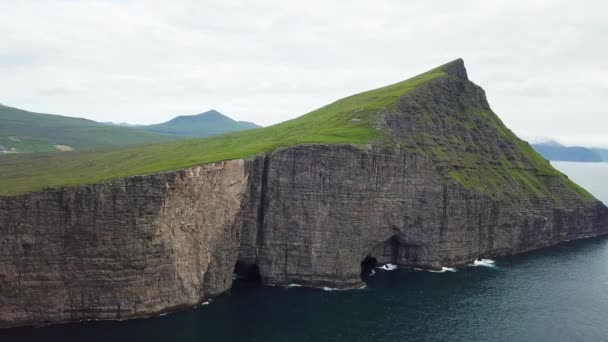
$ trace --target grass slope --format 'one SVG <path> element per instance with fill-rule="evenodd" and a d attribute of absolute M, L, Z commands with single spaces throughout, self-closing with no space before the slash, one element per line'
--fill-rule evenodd
<path fill-rule="evenodd" d="M 0 196 L 22 193 L 46 187 L 83 184 L 134 175 L 170 170 L 222 160 L 242 158 L 275 149 L 279 147 L 308 143 L 326 143 L 363 145 L 375 140 L 383 140 L 382 134 L 370 126 L 372 114 L 394 105 L 397 98 L 430 80 L 445 75 L 440 67 L 412 79 L 385 87 L 348 97 L 295 119 L 264 128 L 233 133 L 202 139 L 192 139 L 112 150 L 95 152 L 45 153 L 33 155 L 8 155 L 0 156 Z"/>
<path fill-rule="evenodd" d="M 543 197 L 551 196 L 551 182 L 558 178 L 582 198 L 594 198 L 555 169 L 526 143 L 515 136 L 493 112 L 471 109 L 462 111 L 461 117 L 445 119 L 450 127 L 462 128 L 458 131 L 479 130 L 496 134 L 503 141 L 510 142 L 516 159 L 501 156 L 489 157 L 493 151 L 472 152 L 470 144 L 463 141 L 459 134 L 435 136 L 423 130 L 397 141 L 371 126 L 375 114 L 394 108 L 398 98 L 429 81 L 447 75 L 443 66 L 405 81 L 345 98 L 295 119 L 269 127 L 226 134 L 203 139 L 195 139 L 97 152 L 78 152 L 29 155 L 8 155 L 0 158 L 0 195 L 18 194 L 46 187 L 92 183 L 110 179 L 182 168 L 216 161 L 243 158 L 281 147 L 302 144 L 319 143 L 365 145 L 371 142 L 398 143 L 411 151 L 432 159 L 445 176 L 466 187 L 495 195 L 507 195 L 512 187 Z M 428 121 L 434 118 L 419 118 Z"/>
<path fill-rule="evenodd" d="M 91 120 L 54 115 L 35 113 L 0 105 L 0 144 L 10 151 L 19 152 L 38 152 L 57 151 L 61 149 L 54 145 L 63 145 L 75 150 L 82 150 L 115 147 L 138 144 L 145 144 L 175 140 L 176 138 L 169 135 L 153 133 L 136 130 L 131 128 L 105 125 Z"/>
<path fill-rule="evenodd" d="M 138 129 L 152 132 L 168 134 L 187 137 L 204 137 L 249 129 L 260 127 L 250 122 L 236 121 L 214 110 L 212 110 L 201 114 L 186 116 L 179 116 L 167 122 L 160 124 L 135 127 Z"/>

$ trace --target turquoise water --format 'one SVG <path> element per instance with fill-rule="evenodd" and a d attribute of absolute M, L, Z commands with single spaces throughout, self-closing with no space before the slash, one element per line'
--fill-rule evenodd
<path fill-rule="evenodd" d="M 608 341 L 608 238 L 567 243 L 544 250 L 514 257 L 497 259 L 494 266 L 470 267 L 457 272 L 433 273 L 401 269 L 390 271 L 377 270 L 375 275 L 367 279 L 368 288 L 348 291 L 328 291 L 293 288 L 264 287 L 239 281 L 232 292 L 203 307 L 155 318 L 122 322 L 92 322 L 44 327 L 0 330 L 0 341 L 189 341 L 303 341 L 556 341 Z M 597 173 L 596 166 L 584 165 L 556 165 L 575 180 L 584 185 L 605 202 L 608 198 L 608 182 L 591 175 Z"/>

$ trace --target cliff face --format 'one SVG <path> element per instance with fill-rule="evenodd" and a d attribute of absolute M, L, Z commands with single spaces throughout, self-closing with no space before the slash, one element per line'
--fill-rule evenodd
<path fill-rule="evenodd" d="M 304 145 L 289 147 L 248 159 L 216 163 L 173 172 L 134 177 L 87 186 L 52 189 L 11 197 L 0 197 L 0 326 L 8 326 L 88 319 L 120 319 L 144 316 L 183 306 L 191 306 L 230 289 L 233 270 L 243 275 L 257 275 L 264 284 L 297 284 L 347 288 L 361 285 L 362 264 L 385 263 L 431 268 L 465 264 L 478 257 L 512 254 L 549 246 L 563 241 L 608 233 L 608 208 L 547 167 L 492 114 L 482 89 L 469 82 L 461 61 L 447 67 L 447 76 L 432 81 L 400 98 L 396 106 L 378 114 L 373 125 L 386 134 L 388 143 L 375 143 L 363 148 L 346 145 Z"/>
<path fill-rule="evenodd" d="M 237 213 L 244 198 L 247 181 L 243 161 L 230 161 L 174 172 L 130 178 L 97 185 L 50 190 L 12 197 L 0 197 L 0 326 L 92 319 L 117 319 L 143 316 L 182 306 L 193 306 L 205 298 L 219 294 L 229 289 L 238 252 L 240 228 L 235 225 Z"/>
<path fill-rule="evenodd" d="M 565 193 L 566 202 L 559 203 L 547 198 L 499 198 L 466 189 L 460 185 L 444 181 L 432 162 L 402 149 L 388 150 L 377 148 L 362 150 L 346 146 L 302 146 L 278 151 L 266 157 L 266 180 L 262 197 L 257 204 L 259 210 L 258 225 L 249 225 L 244 232 L 239 259 L 243 262 L 257 265 L 263 283 L 288 285 L 294 283 L 312 286 L 353 287 L 361 285 L 362 262 L 369 256 L 379 263 L 393 263 L 405 266 L 432 268 L 463 265 L 477 258 L 513 254 L 549 246 L 564 241 L 608 233 L 608 210 L 601 202 L 582 200 L 575 195 L 567 196 L 570 190 L 556 184 L 552 191 Z M 262 162 L 253 162 L 258 167 Z"/>

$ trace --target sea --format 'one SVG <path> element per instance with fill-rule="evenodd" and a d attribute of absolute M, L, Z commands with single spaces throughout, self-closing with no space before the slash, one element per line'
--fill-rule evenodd
<path fill-rule="evenodd" d="M 608 341 L 608 237 L 559 244 L 554 247 L 517 256 L 478 261 L 466 268 L 435 273 L 388 266 L 377 270 L 366 280 L 366 288 L 344 291 L 329 289 L 308 289 L 300 287 L 269 287 L 238 280 L 231 292 L 197 308 L 152 318 L 119 322 L 113 321 L 91 322 L 0 330 L 0 341 L 104 341 L 111 342 L 162 341 L 192 342 L 197 341 L 257 341 L 261 342 L 358 341 L 565 341 Z M 554 166 L 608 204 L 608 163 L 577 163 L 555 162 Z"/>

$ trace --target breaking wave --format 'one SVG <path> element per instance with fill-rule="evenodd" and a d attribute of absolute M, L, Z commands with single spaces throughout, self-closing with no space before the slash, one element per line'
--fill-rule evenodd
<path fill-rule="evenodd" d="M 352 288 L 348 288 L 344 289 L 338 288 L 322 287 L 321 289 L 324 291 L 342 291 L 357 290 L 361 290 L 366 288 L 368 286 L 364 284 L 365 285 L 359 286 L 361 287 Z"/>
<path fill-rule="evenodd" d="M 474 260 L 473 264 L 469 265 L 471 266 L 476 267 L 480 266 L 483 267 L 496 267 L 495 265 L 495 261 L 490 259 L 483 259 L 479 260 Z"/>
<path fill-rule="evenodd" d="M 397 269 L 398 267 L 397 265 L 389 263 L 383 265 L 377 268 L 380 269 L 387 271 L 392 271 Z"/>
<path fill-rule="evenodd" d="M 429 272 L 436 273 L 454 272 L 458 272 L 457 271 L 455 268 L 445 267 L 441 267 L 441 270 L 429 270 Z"/>

